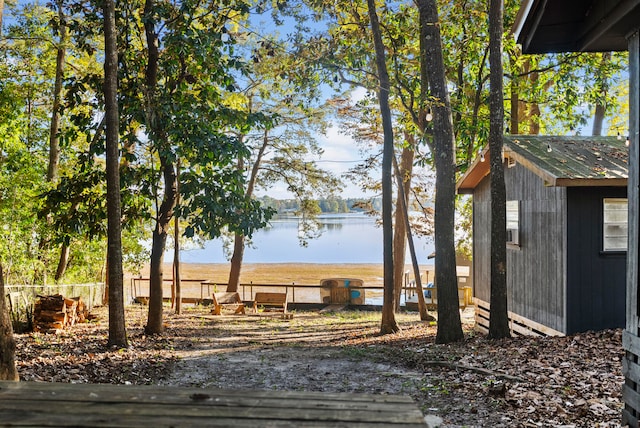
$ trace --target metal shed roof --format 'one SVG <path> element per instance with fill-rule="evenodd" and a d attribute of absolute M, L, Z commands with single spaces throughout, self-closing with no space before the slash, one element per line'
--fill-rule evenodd
<path fill-rule="evenodd" d="M 513 29 L 517 41 L 522 47 L 523 53 L 573 52 L 585 51 L 623 51 L 628 49 L 627 36 L 638 27 L 640 20 L 640 0 L 523 0 Z"/>
<path fill-rule="evenodd" d="M 503 138 L 503 157 L 507 163 L 519 163 L 541 178 L 544 185 L 569 187 L 578 186 L 626 186 L 628 174 L 628 150 L 623 139 L 615 137 L 601 137 L 517 135 L 510 135 Z M 484 154 L 486 161 L 481 161 L 479 156 L 457 184 L 457 193 L 472 193 L 474 189 L 489 172 L 489 153 L 487 148 Z"/>

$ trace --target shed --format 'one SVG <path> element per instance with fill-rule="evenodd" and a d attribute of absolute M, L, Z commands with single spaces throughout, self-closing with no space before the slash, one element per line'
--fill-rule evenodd
<path fill-rule="evenodd" d="M 508 307 L 512 317 L 525 326 L 543 325 L 550 334 L 569 334 L 584 331 L 623 327 L 625 320 L 626 228 L 628 151 L 624 141 L 614 137 L 551 137 L 518 135 L 504 137 L 503 164 L 505 171 L 508 234 L 507 265 Z M 489 170 L 488 153 L 482 153 L 457 184 L 458 193 L 473 194 L 473 265 L 474 295 L 478 306 L 487 308 L 490 300 L 490 189 Z M 477 325 L 487 324 L 480 315 Z"/>
<path fill-rule="evenodd" d="M 622 339 L 625 352 L 623 364 L 625 383 L 623 389 L 624 409 L 622 413 L 622 425 L 638 426 L 640 419 L 640 305 L 639 281 L 640 207 L 640 12 L 640 0 L 569 0 L 559 1 L 537 0 L 523 0 L 514 27 L 517 42 L 521 44 L 523 53 L 530 53 L 629 50 L 629 134 L 630 138 L 629 155 L 628 200 L 628 237 L 626 293 L 626 324 Z"/>

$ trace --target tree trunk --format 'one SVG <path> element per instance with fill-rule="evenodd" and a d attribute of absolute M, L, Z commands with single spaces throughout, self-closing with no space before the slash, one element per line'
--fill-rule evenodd
<path fill-rule="evenodd" d="M 601 58 L 601 65 L 597 72 L 599 75 L 597 80 L 600 84 L 601 97 L 597 100 L 595 108 L 593 126 L 591 135 L 598 136 L 602 135 L 602 128 L 606 113 L 606 98 L 609 88 L 609 84 L 606 71 L 606 67 L 611 59 L 611 52 L 603 52 Z"/>
<path fill-rule="evenodd" d="M 490 314 L 489 337 L 496 339 L 510 337 L 509 321 L 507 311 L 506 221 L 506 194 L 502 154 L 503 138 L 504 107 L 503 92 L 502 38 L 503 34 L 503 0 L 490 0 L 489 24 L 490 28 L 490 94 L 489 98 L 490 108 L 490 129 L 489 133 L 490 161 L 491 213 L 491 255 Z"/>
<path fill-rule="evenodd" d="M 232 256 L 228 283 L 227 286 L 227 292 L 237 292 L 239 287 L 242 263 L 244 254 L 244 235 L 237 233 L 234 236 L 234 248 Z"/>
<path fill-rule="evenodd" d="M 176 177 L 173 165 L 161 156 L 162 169 L 165 183 L 163 200 L 159 209 L 152 237 L 152 249 L 150 263 L 150 291 L 147 324 L 145 330 L 147 334 L 163 334 L 163 269 L 164 255 L 167 237 L 176 200 Z"/>
<path fill-rule="evenodd" d="M 598 103 L 595 107 L 593 122 L 592 135 L 597 136 L 602 136 L 602 129 L 606 111 L 604 104 Z"/>
<path fill-rule="evenodd" d="M 396 195 L 394 230 L 393 236 L 394 238 L 393 250 L 394 260 L 394 276 L 395 310 L 399 311 L 401 294 L 405 279 L 405 267 L 407 236 L 407 231 L 409 226 L 405 221 L 405 214 L 402 208 L 403 204 L 407 206 L 411 184 L 412 169 L 414 156 L 413 144 L 411 147 L 404 147 L 402 151 L 400 166 L 396 171 L 398 191 Z"/>
<path fill-rule="evenodd" d="M 414 275 L 418 301 L 418 306 L 421 320 L 425 321 L 430 320 L 434 320 L 428 314 L 425 301 L 418 262 L 416 255 L 413 238 L 411 231 L 411 227 L 408 214 L 408 202 L 407 189 L 405 189 L 405 183 L 402 182 L 400 177 L 404 177 L 399 168 L 394 157 L 393 161 L 397 177 L 398 191 L 398 199 L 399 203 L 396 209 L 396 213 L 399 212 L 402 214 L 402 222 L 404 225 L 404 236 L 409 245 L 410 253 Z M 402 264 L 404 267 L 404 248 L 402 253 L 403 255 Z M 411 166 L 413 163 L 413 156 L 411 156 Z M 402 244 L 405 243 L 403 238 Z M 397 298 L 399 299 L 399 294 Z"/>
<path fill-rule="evenodd" d="M 61 246 L 59 260 L 54 279 L 56 283 L 60 281 L 63 277 L 66 271 L 68 265 L 70 252 L 70 245 L 63 243 Z M 69 210 L 70 213 L 70 217 L 78 210 L 80 203 L 75 201 Z"/>
<path fill-rule="evenodd" d="M 107 208 L 108 230 L 107 257 L 109 284 L 109 332 L 108 345 L 123 348 L 127 347 L 127 341 L 124 312 L 124 298 L 121 229 L 121 206 L 119 162 L 119 115 L 117 99 L 118 83 L 117 79 L 118 65 L 117 40 L 117 31 L 115 23 L 115 0 L 105 0 L 104 5 L 105 62 L 104 67 L 105 72 L 104 93 L 105 98 L 106 150 Z"/>
<path fill-rule="evenodd" d="M 384 136 L 382 167 L 382 202 L 384 282 L 381 334 L 387 334 L 399 331 L 399 327 L 395 319 L 394 268 L 393 249 L 392 202 L 393 193 L 392 172 L 392 160 L 394 155 L 393 138 L 393 130 L 389 99 L 390 83 L 386 64 L 384 47 L 374 0 L 367 0 L 368 9 L 371 25 L 372 34 L 374 42 L 379 83 L 378 96 Z"/>
<path fill-rule="evenodd" d="M 516 65 L 511 64 L 510 96 L 510 105 L 511 109 L 510 114 L 510 128 L 509 132 L 515 135 L 519 134 L 519 114 L 520 108 L 518 79 Z M 510 58 L 512 62 L 515 62 L 513 58 Z"/>
<path fill-rule="evenodd" d="M 59 37 L 57 48 L 56 66 L 54 87 L 52 113 L 50 125 L 49 146 L 49 159 L 47 177 L 47 182 L 56 182 L 58 175 L 60 156 L 60 129 L 62 102 L 63 81 L 66 51 L 66 45 L 67 32 L 62 0 L 57 0 L 56 5 L 58 9 L 58 13 L 59 25 L 58 29 Z"/>
<path fill-rule="evenodd" d="M 0 39 L 2 39 L 3 31 L 3 20 L 4 4 L 4 0 L 0 0 Z"/>
<path fill-rule="evenodd" d="M 66 21 L 63 8 L 63 1 L 57 0 L 56 5 L 58 12 L 59 25 L 57 31 L 59 37 L 56 50 L 57 51 L 54 83 L 53 100 L 50 123 L 49 146 L 49 159 L 46 179 L 48 183 L 55 183 L 58 178 L 59 165 L 61 152 L 60 145 L 60 129 L 63 92 L 63 83 L 65 63 L 67 34 Z M 43 285 L 46 285 L 49 256 L 50 240 L 48 236 L 42 236 L 39 245 L 41 251 L 39 257 L 44 266 L 43 271 Z M 66 257 L 68 257 L 68 249 L 64 243 L 61 247 L 59 261 L 55 278 L 56 283 L 58 280 L 58 273 L 62 269 L 63 274 L 66 267 L 66 263 L 61 269 L 60 262 L 66 262 Z M 50 227 L 53 221 L 51 215 L 47 215 L 46 221 Z"/>
<path fill-rule="evenodd" d="M 15 352 L 16 346 L 13 334 L 11 321 L 6 302 L 4 286 L 4 276 L 2 266 L 0 264 L 0 380 L 18 381 L 19 377 L 15 361 Z"/>
<path fill-rule="evenodd" d="M 174 278 L 173 285 L 175 292 L 174 298 L 175 300 L 175 314 L 181 314 L 181 305 L 182 301 L 181 288 L 180 254 L 180 236 L 179 219 L 178 215 L 174 215 L 174 222 Z M 179 191 L 180 181 L 180 163 L 179 159 L 176 163 L 176 205 L 180 204 L 180 195 Z"/>
<path fill-rule="evenodd" d="M 530 102 L 528 106 L 525 120 L 528 122 L 530 135 L 538 135 L 540 132 L 540 105 L 536 102 Z M 539 79 L 539 72 L 532 72 L 527 76 L 531 82 L 532 87 L 536 86 Z M 526 61 L 525 64 L 525 72 L 529 72 L 527 71 L 530 70 L 531 66 L 530 62 Z"/>
<path fill-rule="evenodd" d="M 54 279 L 57 284 L 60 281 L 64 275 L 69 261 L 70 249 L 69 245 L 63 243 L 60 248 L 60 254 L 55 276 Z"/>
<path fill-rule="evenodd" d="M 436 343 L 448 343 L 464 339 L 459 311 L 454 234 L 455 198 L 455 146 L 452 115 L 445 73 L 445 69 L 436 0 L 418 0 L 420 16 L 421 36 L 424 40 L 424 50 L 429 61 L 421 61 L 426 65 L 433 103 L 434 117 L 433 121 L 434 155 L 436 174 L 435 228 L 435 278 L 438 300 L 438 325 Z"/>
<path fill-rule="evenodd" d="M 227 287 L 227 292 L 237 292 L 239 287 L 240 281 L 242 262 L 243 262 L 245 237 L 237 232 L 234 236 L 234 249 L 232 257 L 228 282 Z M 262 144 L 257 154 L 256 159 L 252 167 L 251 173 L 247 184 L 246 197 L 250 199 L 253 195 L 258 174 L 265 151 L 269 144 L 269 132 L 267 128 L 264 131 Z M 238 168 L 244 168 L 244 159 L 238 158 Z M 241 136 L 241 142 L 244 141 L 243 136 Z"/>

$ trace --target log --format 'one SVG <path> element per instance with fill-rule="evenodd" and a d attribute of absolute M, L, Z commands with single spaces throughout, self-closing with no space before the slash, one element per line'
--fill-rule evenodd
<path fill-rule="evenodd" d="M 84 302 L 80 296 L 77 297 L 73 297 L 72 299 L 77 302 L 76 303 L 76 322 L 82 323 L 87 321 L 89 314 L 87 307 Z"/>
<path fill-rule="evenodd" d="M 64 297 L 58 294 L 59 295 L 45 296 L 38 296 L 41 309 L 45 310 L 49 310 L 58 311 L 64 310 L 65 301 Z"/>
<path fill-rule="evenodd" d="M 60 311 L 40 311 L 37 317 L 38 322 L 42 321 L 43 322 L 60 322 L 67 323 L 67 313 Z"/>

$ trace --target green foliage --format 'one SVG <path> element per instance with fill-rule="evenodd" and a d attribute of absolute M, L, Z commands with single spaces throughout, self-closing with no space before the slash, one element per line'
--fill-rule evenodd
<path fill-rule="evenodd" d="M 463 256 L 469 260 L 472 260 L 473 253 L 472 240 L 472 232 L 473 220 L 472 213 L 473 201 L 471 197 L 467 196 L 459 196 L 456 200 L 455 240 L 456 242 L 456 253 Z"/>

